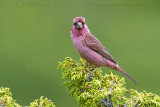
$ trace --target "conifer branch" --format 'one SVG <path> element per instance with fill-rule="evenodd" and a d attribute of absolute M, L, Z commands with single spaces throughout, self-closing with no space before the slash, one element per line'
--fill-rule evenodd
<path fill-rule="evenodd" d="M 58 69 L 63 71 L 62 72 L 62 79 L 63 79 L 67 80 L 63 83 L 66 87 L 68 94 L 75 97 L 77 99 L 78 103 L 81 107 L 160 107 L 160 96 L 159 96 L 155 94 L 145 92 L 147 91 L 139 92 L 138 91 L 133 89 L 129 89 L 129 90 L 125 88 L 125 82 L 124 78 L 121 78 L 117 75 L 113 75 L 113 73 L 102 75 L 102 70 L 99 68 L 93 75 L 89 81 L 86 81 L 88 74 L 92 72 L 95 68 L 95 66 L 88 63 L 85 60 L 81 59 L 77 62 L 74 60 L 68 57 L 67 56 L 63 62 L 59 62 Z M 130 96 L 128 98 L 126 95 L 127 92 Z"/>

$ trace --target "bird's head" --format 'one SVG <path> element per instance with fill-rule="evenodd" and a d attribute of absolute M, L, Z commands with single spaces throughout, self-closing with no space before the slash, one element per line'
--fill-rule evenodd
<path fill-rule="evenodd" d="M 73 19 L 73 25 L 71 30 L 71 34 L 75 36 L 75 37 L 82 36 L 86 35 L 87 33 L 91 33 L 90 32 L 86 24 L 85 23 L 85 18 L 83 17 L 77 17 Z"/>
<path fill-rule="evenodd" d="M 74 26 L 76 29 L 80 29 L 84 28 L 85 22 L 85 18 L 83 17 L 78 17 L 74 18 L 73 22 Z"/>

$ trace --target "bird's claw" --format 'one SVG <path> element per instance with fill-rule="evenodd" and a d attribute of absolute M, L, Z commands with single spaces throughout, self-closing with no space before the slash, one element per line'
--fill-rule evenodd
<path fill-rule="evenodd" d="M 100 67 L 96 67 L 93 71 L 92 73 L 89 73 L 86 79 L 86 80 L 91 81 L 91 77 L 93 77 L 93 73 Z M 88 78 L 89 78 L 89 79 L 88 80 Z"/>
<path fill-rule="evenodd" d="M 93 71 L 91 74 L 90 72 L 85 80 L 88 81 L 86 80 L 90 81 L 91 79 L 92 76 L 93 78 Z"/>

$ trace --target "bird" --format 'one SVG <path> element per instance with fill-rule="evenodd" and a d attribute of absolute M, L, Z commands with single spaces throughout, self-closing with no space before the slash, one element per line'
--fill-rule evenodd
<path fill-rule="evenodd" d="M 122 69 L 118 64 L 107 50 L 101 43 L 90 31 L 88 27 L 85 22 L 85 18 L 81 16 L 80 17 L 76 17 L 73 19 L 73 23 L 70 33 L 71 31 L 71 38 L 75 47 L 75 48 L 81 57 L 91 64 L 96 66 L 97 68 L 102 67 L 108 67 L 115 70 L 119 71 L 131 80 L 136 84 L 137 84 L 135 80 Z"/>

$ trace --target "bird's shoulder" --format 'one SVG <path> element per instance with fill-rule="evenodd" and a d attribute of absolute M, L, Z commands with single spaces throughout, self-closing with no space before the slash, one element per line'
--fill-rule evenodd
<path fill-rule="evenodd" d="M 91 33 L 89 33 L 85 35 L 85 41 L 87 41 L 89 43 L 93 43 L 101 45 L 100 41 Z"/>

